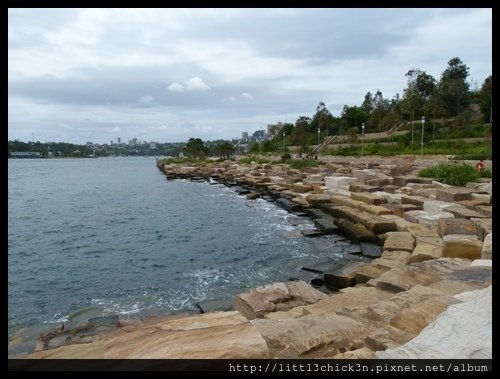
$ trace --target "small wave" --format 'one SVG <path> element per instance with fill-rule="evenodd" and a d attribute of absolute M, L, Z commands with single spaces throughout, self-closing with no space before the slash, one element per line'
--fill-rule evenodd
<path fill-rule="evenodd" d="M 56 313 L 56 314 L 49 319 L 50 320 L 43 321 L 44 324 L 61 323 L 69 321 L 69 315 L 64 315 L 61 313 Z"/>

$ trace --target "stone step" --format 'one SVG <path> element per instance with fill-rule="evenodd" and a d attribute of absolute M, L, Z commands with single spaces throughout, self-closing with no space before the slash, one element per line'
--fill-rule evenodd
<path fill-rule="evenodd" d="M 387 199 L 383 197 L 375 195 L 371 193 L 360 192 L 356 193 L 356 192 L 351 194 L 351 199 L 356 200 L 362 201 L 368 204 L 375 205 L 379 205 L 387 203 Z"/>
<path fill-rule="evenodd" d="M 337 218 L 334 223 L 339 227 L 340 232 L 351 240 L 355 242 L 375 242 L 376 238 L 375 234 L 367 229 L 366 227 L 361 224 L 353 222 L 347 219 Z"/>
<path fill-rule="evenodd" d="M 448 187 L 446 188 L 439 188 L 436 192 L 436 200 L 439 200 L 452 203 L 453 202 L 464 200 L 471 200 L 471 190 L 467 188 L 463 187 Z"/>
<path fill-rule="evenodd" d="M 341 289 L 346 287 L 350 287 L 355 285 L 355 278 L 356 272 L 365 264 L 360 262 L 351 262 L 343 267 L 332 272 L 325 273 L 324 275 L 325 285 L 329 288 L 337 289 Z"/>

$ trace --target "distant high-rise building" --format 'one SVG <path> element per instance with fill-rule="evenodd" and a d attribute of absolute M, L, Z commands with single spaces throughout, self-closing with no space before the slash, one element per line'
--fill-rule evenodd
<path fill-rule="evenodd" d="M 137 138 L 133 138 L 133 144 L 135 147 L 138 143 L 138 142 Z"/>
<path fill-rule="evenodd" d="M 110 140 L 110 145 L 113 145 L 113 140 Z"/>
<path fill-rule="evenodd" d="M 263 130 L 258 130 L 253 133 L 252 138 L 254 140 L 263 140 L 265 137 L 265 131 Z"/>
<path fill-rule="evenodd" d="M 242 140 L 247 141 L 249 136 L 248 137 L 248 132 L 242 132 Z"/>
<path fill-rule="evenodd" d="M 121 144 L 121 139 L 119 136 L 117 139 L 117 143 L 120 144 Z"/>

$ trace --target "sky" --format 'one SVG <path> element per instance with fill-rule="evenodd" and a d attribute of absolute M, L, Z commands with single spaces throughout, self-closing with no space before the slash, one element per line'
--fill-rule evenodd
<path fill-rule="evenodd" d="M 312 117 L 319 102 L 323 102 L 334 116 L 341 115 L 343 106 L 361 105 L 365 93 L 380 90 L 386 99 L 402 93 L 407 84 L 405 75 L 411 68 L 418 68 L 439 79 L 451 58 L 458 57 L 469 67 L 469 83 L 478 88 L 492 72 L 492 8 L 351 9 L 347 8 L 211 9 L 72 9 L 11 9 L 8 14 L 8 140 L 84 143 L 110 143 L 120 137 L 123 143 L 135 137 L 142 141 L 185 142 L 191 137 L 209 140 L 241 138 L 242 132 L 252 132 L 278 122 L 295 122 L 299 116 Z"/>

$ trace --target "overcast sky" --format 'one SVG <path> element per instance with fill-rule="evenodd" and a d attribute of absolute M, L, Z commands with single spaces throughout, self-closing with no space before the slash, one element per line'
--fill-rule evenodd
<path fill-rule="evenodd" d="M 412 68 L 419 68 L 439 79 L 450 58 L 459 57 L 470 69 L 469 82 L 479 87 L 492 72 L 492 9 L 9 9 L 8 17 L 8 139 L 31 140 L 82 143 L 88 142 L 107 143 L 120 137 L 125 142 L 135 137 L 141 140 L 163 142 L 182 142 L 194 136 L 207 140 L 240 138 L 243 131 L 253 132 L 275 122 L 295 122 L 300 115 L 312 116 L 319 102 L 323 101 L 334 116 L 340 114 L 344 105 L 360 105 L 366 92 L 380 90 L 387 99 L 402 93 L 406 85 L 405 73 Z"/>

